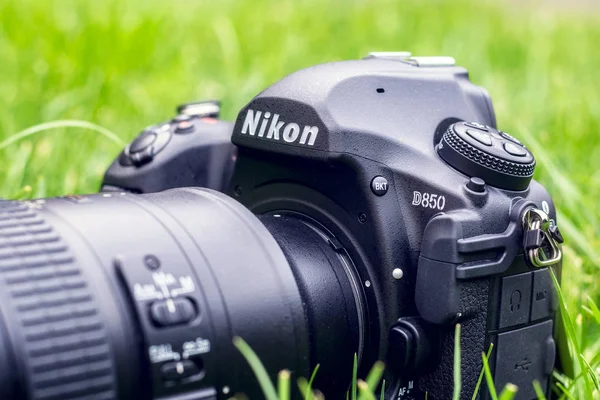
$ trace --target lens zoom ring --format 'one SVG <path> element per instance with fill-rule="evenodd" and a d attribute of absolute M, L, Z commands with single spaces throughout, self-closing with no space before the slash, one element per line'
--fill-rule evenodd
<path fill-rule="evenodd" d="M 452 147 L 456 151 L 472 161 L 491 169 L 502 173 L 515 176 L 528 177 L 532 176 L 535 168 L 535 162 L 528 164 L 520 164 L 504 160 L 484 152 L 478 149 L 466 142 L 455 133 L 451 126 L 444 135 L 444 139 L 448 145 Z"/>
<path fill-rule="evenodd" d="M 25 349 L 16 355 L 24 358 L 30 383 L 26 389 L 28 398 L 44 400 L 85 398 L 116 399 L 116 383 L 108 336 L 99 315 L 97 305 L 90 288 L 81 274 L 81 270 L 56 232 L 34 211 L 25 204 L 15 201 L 0 200 L 0 278 L 10 299 L 10 306 L 19 320 L 20 325 L 16 326 L 24 340 Z"/>

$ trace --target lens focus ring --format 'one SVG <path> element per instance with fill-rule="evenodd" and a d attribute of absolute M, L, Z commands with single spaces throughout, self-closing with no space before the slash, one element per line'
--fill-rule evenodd
<path fill-rule="evenodd" d="M 0 200 L 0 287 L 8 302 L 3 307 L 18 323 L 9 323 L 15 356 L 26 369 L 20 373 L 28 378 L 28 385 L 22 389 L 28 399 L 68 399 L 88 396 L 93 394 L 94 398 L 109 399 L 116 398 L 116 383 L 113 360 L 110 351 L 108 336 L 99 315 L 97 303 L 75 260 L 56 232 L 33 210 L 24 203 Z M 6 322 L 10 322 L 9 315 L 5 315 Z"/>

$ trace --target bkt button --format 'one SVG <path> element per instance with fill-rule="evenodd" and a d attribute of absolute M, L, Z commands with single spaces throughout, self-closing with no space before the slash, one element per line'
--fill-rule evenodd
<path fill-rule="evenodd" d="M 378 196 L 382 196 L 386 194 L 388 189 L 388 183 L 387 179 L 381 176 L 376 176 L 371 182 L 371 189 L 374 194 Z"/>

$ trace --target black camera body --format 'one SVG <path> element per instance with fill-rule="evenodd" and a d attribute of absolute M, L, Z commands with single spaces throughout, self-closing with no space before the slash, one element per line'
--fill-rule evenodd
<path fill-rule="evenodd" d="M 467 70 L 455 66 L 449 58 L 420 58 L 402 54 L 376 53 L 362 60 L 319 65 L 296 72 L 267 88 L 241 110 L 234 124 L 218 120 L 218 102 L 195 103 L 179 108 L 180 114 L 172 121 L 149 128 L 127 147 L 106 173 L 102 190 L 143 193 L 188 186 L 208 187 L 229 194 L 254 213 L 270 231 L 291 264 L 298 264 L 289 244 L 303 235 L 306 227 L 319 232 L 343 263 L 354 301 L 344 300 L 357 316 L 351 325 L 319 309 L 319 303 L 335 302 L 324 289 L 315 299 L 302 287 L 310 281 L 299 266 L 293 270 L 304 297 L 304 313 L 308 326 L 332 323 L 321 332 L 309 335 L 307 366 L 314 367 L 335 341 L 345 344 L 335 355 L 338 363 L 321 370 L 324 392 L 334 399 L 344 397 L 338 378 L 328 380 L 328 372 L 338 368 L 350 379 L 353 354 L 357 353 L 362 374 L 378 359 L 386 362 L 386 399 L 452 398 L 456 324 L 461 326 L 462 397 L 471 398 L 481 369 L 483 356 L 493 343 L 490 364 L 498 390 L 510 382 L 519 386 L 518 399 L 534 399 L 533 380 L 538 380 L 548 395 L 556 356 L 554 336 L 557 301 L 549 268 L 560 274 L 560 238 L 555 225 L 556 213 L 551 197 L 532 177 L 535 161 L 531 152 L 515 138 L 497 129 L 491 99 L 485 90 L 469 82 Z M 532 210 L 547 217 L 544 229 L 527 223 Z M 299 220 L 304 222 L 290 233 L 277 235 L 279 225 L 294 225 Z M 258 352 L 267 365 L 277 356 Z M 537 263 L 534 252 L 547 250 Z M 487 399 L 485 387 L 479 394 Z"/>

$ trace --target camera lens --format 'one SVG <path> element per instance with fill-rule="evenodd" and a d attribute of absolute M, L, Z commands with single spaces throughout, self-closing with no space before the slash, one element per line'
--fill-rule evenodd
<path fill-rule="evenodd" d="M 145 195 L 112 193 L 80 197 L 74 196 L 25 202 L 0 201 L 0 358 L 0 398 L 22 399 L 64 399 L 85 398 L 108 399 L 170 399 L 185 394 L 197 399 L 227 398 L 238 391 L 257 399 L 262 393 L 247 362 L 231 342 L 234 335 L 243 338 L 255 350 L 273 379 L 281 368 L 288 368 L 297 376 L 309 376 L 317 362 L 321 365 L 316 386 L 335 399 L 344 394 L 351 376 L 353 355 L 362 349 L 364 319 L 360 293 L 354 277 L 352 263 L 327 232 L 313 222 L 294 215 L 256 216 L 232 199 L 211 190 L 186 188 Z"/>

